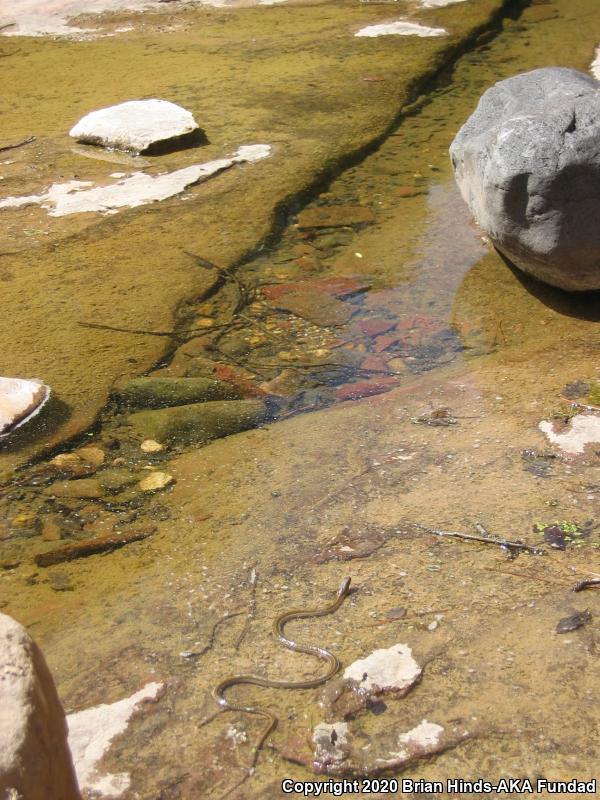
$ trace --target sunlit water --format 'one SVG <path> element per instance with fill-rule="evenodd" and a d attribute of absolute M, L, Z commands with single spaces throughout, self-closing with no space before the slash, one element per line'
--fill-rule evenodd
<path fill-rule="evenodd" d="M 132 773 L 128 798 L 279 798 L 281 778 L 313 779 L 311 731 L 325 716 L 317 691 L 279 693 L 247 687 L 230 690 L 237 701 L 272 707 L 280 720 L 251 777 L 244 772 L 261 724 L 248 714 L 226 714 L 203 726 L 215 707 L 209 690 L 227 674 L 245 672 L 311 678 L 323 665 L 285 651 L 269 634 L 271 622 L 282 610 L 330 602 L 342 574 L 351 574 L 358 589 L 331 618 L 295 624 L 295 636 L 334 649 L 345 665 L 379 647 L 407 641 L 426 668 L 421 684 L 402 700 L 385 697 L 385 707 L 351 717 L 351 759 L 366 775 L 375 774 L 406 732 L 426 719 L 445 728 L 451 749 L 402 773 L 430 780 L 527 775 L 559 779 L 597 777 L 597 624 L 557 637 L 555 623 L 574 609 L 600 611 L 596 595 L 573 596 L 569 591 L 575 578 L 598 566 L 597 533 L 584 525 L 598 514 L 600 477 L 596 455 L 577 463 L 548 456 L 536 425 L 541 416 L 563 408 L 558 391 L 566 382 L 596 378 L 595 298 L 572 299 L 519 278 L 484 243 L 458 195 L 448 162 L 447 147 L 484 88 L 502 77 L 550 63 L 587 68 L 596 43 L 580 34 L 591 3 L 581 0 L 573 11 L 558 1 L 556 19 L 507 21 L 503 34 L 465 56 L 374 154 L 336 178 L 310 206 L 367 206 L 377 218 L 370 224 L 304 232 L 293 216 L 276 244 L 242 267 L 236 276 L 253 294 L 241 327 L 200 337 L 195 355 L 242 369 L 255 384 L 270 382 L 286 369 L 294 372 L 294 392 L 279 397 L 273 413 L 290 420 L 196 449 L 179 446 L 150 462 L 178 478 L 174 490 L 149 500 L 128 500 L 126 492 L 106 503 L 67 497 L 52 507 L 77 538 L 104 533 L 116 519 L 161 529 L 148 545 L 131 545 L 116 553 L 63 565 L 47 572 L 26 567 L 8 575 L 5 610 L 27 620 L 44 645 L 69 710 L 121 699 L 148 681 L 165 681 L 166 693 L 110 752 L 105 768 Z M 263 284 L 344 276 L 369 285 L 343 300 L 353 314 L 344 324 L 320 326 L 272 307 L 263 294 Z M 484 520 L 494 532 L 542 544 L 531 523 L 567 519 L 578 521 L 583 546 L 509 562 L 499 549 L 460 544 L 425 535 L 412 523 L 466 530 Z M 9 516 L 47 509 L 47 495 L 28 485 L 3 500 Z M 194 309 L 182 323 L 226 314 L 238 289 L 227 284 L 219 295 Z M 379 379 L 388 376 L 370 400 L 341 405 L 340 386 Z M 123 432 L 123 411 L 109 407 L 95 440 L 105 443 Z M 367 324 L 378 319 L 400 321 L 399 338 L 385 346 Z M 49 547 L 30 537 L 13 548 L 15 561 Z M 432 411 L 451 407 L 454 423 L 432 425 Z M 177 357 L 160 367 L 182 375 Z"/>

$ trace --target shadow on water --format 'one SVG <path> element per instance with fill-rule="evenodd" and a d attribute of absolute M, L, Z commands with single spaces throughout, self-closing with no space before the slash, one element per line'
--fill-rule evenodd
<path fill-rule="evenodd" d="M 600 291 L 570 292 L 545 284 L 524 273 L 499 251 L 495 250 L 526 291 L 546 306 L 561 315 L 591 322 L 600 321 Z"/>
<path fill-rule="evenodd" d="M 9 450 L 17 452 L 43 437 L 48 437 L 66 423 L 72 415 L 71 407 L 65 402 L 53 394 L 40 412 L 25 425 L 16 429 L 6 440 L 0 442 L 0 450 Z"/>

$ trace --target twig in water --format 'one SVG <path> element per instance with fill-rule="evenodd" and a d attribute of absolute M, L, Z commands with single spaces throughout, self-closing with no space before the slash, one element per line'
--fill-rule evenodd
<path fill-rule="evenodd" d="M 520 550 L 527 552 L 534 555 L 545 555 L 546 551 L 542 548 L 530 545 L 520 542 L 503 539 L 499 539 L 485 535 L 476 535 L 459 532 L 455 532 L 433 529 L 418 523 L 413 523 L 414 526 L 423 530 L 431 534 L 443 537 L 455 538 L 470 541 L 475 541 L 499 546 L 503 549 L 512 552 Z"/>
<path fill-rule="evenodd" d="M 596 579 L 590 579 L 581 581 L 576 584 L 572 589 L 573 592 L 579 592 L 591 587 L 600 586 L 600 578 Z"/>
<path fill-rule="evenodd" d="M 277 342 L 281 341 L 281 338 L 276 336 L 267 328 L 258 321 L 253 319 L 252 318 L 241 313 L 237 313 L 238 318 L 242 319 L 260 330 L 269 338 L 273 341 Z"/>
<path fill-rule="evenodd" d="M 77 324 L 82 327 L 125 333 L 144 335 L 172 337 L 177 335 L 175 331 L 153 331 L 141 329 L 135 329 L 123 328 L 104 324 L 79 321 Z"/>
<path fill-rule="evenodd" d="M 188 658 L 192 658 L 196 659 L 201 657 L 214 647 L 214 644 L 216 633 L 219 627 L 229 620 L 238 616 L 241 616 L 244 612 L 240 610 L 225 614 L 225 615 L 217 620 L 213 625 L 208 642 L 201 650 L 184 654 Z"/>
<path fill-rule="evenodd" d="M 198 265 L 206 269 L 214 269 L 224 280 L 234 283 L 238 290 L 238 299 L 233 310 L 233 316 L 235 316 L 246 306 L 251 302 L 251 290 L 234 274 L 230 270 L 223 268 L 204 258 L 187 250 L 183 250 L 184 253 L 195 260 Z"/>
<path fill-rule="evenodd" d="M 394 623 L 405 624 L 413 621 L 418 618 L 443 613 L 453 610 L 452 606 L 440 609 L 436 609 L 428 611 L 414 612 L 408 616 L 384 618 L 360 627 L 366 628 L 377 627 L 385 624 Z"/>
<path fill-rule="evenodd" d="M 231 322 L 218 325 L 214 325 L 207 329 L 201 330 L 197 328 L 180 330 L 164 331 L 154 331 L 142 329 L 136 329 L 124 328 L 97 323 L 78 321 L 78 325 L 83 327 L 102 330 L 140 335 L 149 335 L 154 336 L 176 338 L 181 335 L 189 333 L 195 335 L 192 338 L 209 334 L 217 329 L 228 327 L 232 324 Z"/>
<path fill-rule="evenodd" d="M 0 152 L 18 148 L 33 142 L 36 140 L 36 136 L 30 136 L 25 139 L 15 143 L 7 145 L 0 146 Z M 6 27 L 11 27 L 9 26 L 1 26 L 0 31 Z"/>
<path fill-rule="evenodd" d="M 250 597 L 248 610 L 244 627 L 238 636 L 234 646 L 236 650 L 238 650 L 246 636 L 256 613 L 256 597 L 257 575 L 256 569 L 254 567 L 251 569 L 249 582 L 250 588 Z"/>

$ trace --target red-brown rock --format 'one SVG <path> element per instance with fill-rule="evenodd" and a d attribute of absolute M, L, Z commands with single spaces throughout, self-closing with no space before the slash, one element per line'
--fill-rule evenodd
<path fill-rule="evenodd" d="M 336 389 L 336 397 L 340 400 L 344 400 L 357 399 L 374 395 L 387 391 L 398 383 L 395 377 L 391 377 L 383 376 L 379 378 L 344 384 L 340 386 Z"/>

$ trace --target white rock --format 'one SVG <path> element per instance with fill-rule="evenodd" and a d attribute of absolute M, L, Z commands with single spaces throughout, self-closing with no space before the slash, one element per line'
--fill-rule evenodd
<path fill-rule="evenodd" d="M 378 649 L 365 658 L 355 661 L 346 668 L 343 678 L 355 681 L 361 689 L 368 691 L 407 691 L 421 677 L 422 669 L 413 657 L 411 648 L 405 644 L 397 644 L 387 649 Z"/>
<path fill-rule="evenodd" d="M 423 719 L 419 725 L 407 732 L 400 735 L 398 739 L 398 744 L 401 750 L 391 755 L 397 759 L 409 759 L 418 753 L 423 754 L 430 752 L 434 752 L 439 745 L 444 732 L 444 728 L 436 723 L 431 723 Z"/>
<path fill-rule="evenodd" d="M 443 727 L 435 723 L 431 723 L 426 720 L 422 720 L 420 724 L 406 733 L 400 735 L 399 740 L 400 744 L 411 744 L 426 748 L 433 747 L 438 744 L 444 731 Z"/>
<path fill-rule="evenodd" d="M 126 730 L 130 719 L 137 707 L 144 701 L 156 699 L 164 684 L 152 682 L 147 684 L 140 690 L 131 696 L 111 704 L 104 704 L 68 715 L 69 740 L 78 780 L 82 791 L 96 792 L 109 797 L 118 797 L 129 788 L 130 780 L 128 773 L 107 774 L 101 775 L 97 769 L 97 764 L 110 746 L 113 739 Z"/>
<path fill-rule="evenodd" d="M 550 442 L 556 445 L 565 452 L 573 454 L 579 454 L 583 453 L 587 444 L 594 443 L 600 443 L 600 416 L 589 414 L 580 414 L 573 418 L 569 428 L 561 433 L 555 433 L 553 423 L 549 421 L 540 421 L 538 428 L 546 435 Z"/>
<path fill-rule="evenodd" d="M 465 0 L 420 0 L 419 5 L 423 8 L 432 8 L 443 7 L 459 2 L 465 2 Z"/>
<path fill-rule="evenodd" d="M 92 112 L 83 117 L 70 131 L 69 135 L 81 142 L 141 153 L 172 144 L 184 144 L 201 133 L 198 125 L 189 111 L 171 102 L 157 99 L 130 101 Z"/>
<path fill-rule="evenodd" d="M 240 147 L 233 156 L 183 168 L 172 172 L 155 175 L 137 172 L 106 186 L 97 186 L 88 181 L 72 181 L 62 184 L 53 184 L 44 194 L 16 197 L 8 197 L 0 202 L 0 208 L 13 208 L 29 205 L 38 204 L 48 210 L 49 216 L 60 217 L 76 213 L 93 212 L 112 214 L 123 208 L 131 208 L 166 199 L 181 193 L 188 187 L 199 183 L 218 173 L 235 165 L 246 162 L 255 162 L 270 155 L 271 149 L 269 145 L 251 145 Z"/>
<path fill-rule="evenodd" d="M 50 396 L 50 389 L 40 381 L 0 377 L 0 440 L 8 435 L 18 427 L 24 424 L 39 412 Z"/>
<path fill-rule="evenodd" d="M 0 30 L 0 36 L 67 36 L 77 39 L 89 39 L 132 30 L 132 25 L 119 26 L 109 33 L 101 26 L 97 28 L 82 28 L 72 24 L 72 20 L 83 14 L 98 14 L 125 9 L 138 11 L 164 8 L 164 3 L 159 0 L 0 0 L 0 26 L 6 24 L 11 26 Z M 286 0 L 240 0 L 238 5 L 272 5 Z M 220 7 L 233 5 L 229 0 L 198 0 L 200 5 Z"/>
<path fill-rule="evenodd" d="M 593 76 L 598 80 L 600 80 L 600 44 L 595 51 L 595 56 L 594 60 L 591 65 L 590 70 Z"/>
<path fill-rule="evenodd" d="M 22 798 L 26 800 L 49 800 L 54 797 L 63 800 L 81 800 L 67 741 L 67 726 L 64 713 L 53 680 L 42 653 L 23 627 L 7 615 L 0 614 L 0 798 Z"/>
<path fill-rule="evenodd" d="M 433 28 L 406 21 L 401 20 L 395 22 L 372 25 L 361 29 L 354 35 L 357 37 L 375 37 L 387 35 L 409 35 L 421 37 L 437 37 L 447 35 L 448 32 L 442 28 Z"/>

